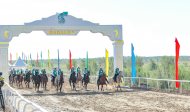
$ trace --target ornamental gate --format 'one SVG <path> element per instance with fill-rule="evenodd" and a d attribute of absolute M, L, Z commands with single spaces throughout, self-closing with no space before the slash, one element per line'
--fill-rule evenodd
<path fill-rule="evenodd" d="M 19 36 L 19 34 L 24 33 L 30 33 L 33 31 L 42 31 L 47 35 L 76 35 L 81 31 L 90 31 L 93 33 L 100 33 L 104 35 L 104 36 L 108 36 L 109 38 L 113 43 L 114 63 L 114 71 L 117 66 L 122 72 L 123 70 L 123 46 L 124 42 L 122 36 L 122 25 L 101 25 L 97 23 L 93 23 L 85 20 L 68 15 L 68 12 L 64 12 L 62 13 L 58 13 L 54 15 L 47 18 L 42 18 L 44 19 L 34 21 L 30 23 L 26 23 L 23 25 L 0 25 L 0 71 L 1 71 L 5 74 L 9 73 L 8 72 L 8 52 L 9 42 L 13 39 L 11 38 Z"/>

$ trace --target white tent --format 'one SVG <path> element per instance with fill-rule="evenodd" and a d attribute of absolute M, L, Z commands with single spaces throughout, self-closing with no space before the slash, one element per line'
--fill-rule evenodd
<path fill-rule="evenodd" d="M 11 68 L 20 69 L 26 69 L 27 68 L 27 64 L 19 57 L 17 61 L 15 62 Z"/>

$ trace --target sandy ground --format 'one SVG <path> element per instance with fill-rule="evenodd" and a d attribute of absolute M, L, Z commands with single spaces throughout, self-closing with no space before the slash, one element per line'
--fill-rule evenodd
<path fill-rule="evenodd" d="M 96 85 L 92 84 L 89 84 L 89 87 L 87 91 L 82 89 L 83 88 L 77 88 L 77 91 L 71 91 L 70 87 L 67 81 L 65 85 L 64 83 L 64 91 L 60 93 L 57 93 L 54 88 L 50 88 L 50 85 L 48 85 L 48 89 L 47 91 L 43 91 L 42 87 L 38 93 L 33 90 L 35 89 L 17 89 L 23 96 L 41 106 L 50 112 L 60 112 L 64 111 L 75 112 L 96 112 L 94 111 L 101 112 L 190 112 L 190 96 L 172 94 L 166 93 L 162 93 L 150 91 L 146 91 L 132 90 L 124 88 L 122 92 L 116 92 L 108 86 L 108 89 L 103 92 L 98 91 Z"/>

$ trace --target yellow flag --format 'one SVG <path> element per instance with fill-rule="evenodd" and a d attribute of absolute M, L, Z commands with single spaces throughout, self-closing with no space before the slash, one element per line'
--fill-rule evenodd
<path fill-rule="evenodd" d="M 50 56 L 50 52 L 48 48 L 48 68 L 51 68 Z"/>
<path fill-rule="evenodd" d="M 18 53 L 16 53 L 16 61 L 18 58 Z"/>
<path fill-rule="evenodd" d="M 106 75 L 108 78 L 109 65 L 109 61 L 108 56 L 109 58 L 109 53 L 107 49 L 106 49 L 105 53 L 106 57 Z"/>

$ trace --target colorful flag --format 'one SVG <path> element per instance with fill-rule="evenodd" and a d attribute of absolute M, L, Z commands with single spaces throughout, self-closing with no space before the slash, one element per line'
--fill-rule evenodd
<path fill-rule="evenodd" d="M 30 52 L 30 62 L 32 66 L 32 57 Z"/>
<path fill-rule="evenodd" d="M 88 50 L 86 53 L 86 59 L 85 66 L 87 69 L 88 71 Z"/>
<path fill-rule="evenodd" d="M 48 48 L 48 68 L 51 68 L 50 56 L 50 52 Z"/>
<path fill-rule="evenodd" d="M 58 71 L 60 69 L 60 65 L 59 54 L 59 48 L 58 50 Z"/>
<path fill-rule="evenodd" d="M 16 53 L 16 61 L 18 58 L 18 53 Z"/>
<path fill-rule="evenodd" d="M 109 58 L 109 53 L 107 49 L 105 51 L 106 61 L 105 59 L 106 63 L 106 75 L 108 78 L 109 66 L 109 61 L 108 56 Z"/>
<path fill-rule="evenodd" d="M 178 61 L 179 57 L 180 45 L 176 37 L 175 39 L 175 43 L 176 47 L 175 45 L 176 49 L 175 48 L 176 51 L 176 55 L 175 64 L 176 66 L 175 65 L 176 75 L 176 80 L 180 80 L 179 79 L 178 72 Z M 176 82 L 176 88 L 179 88 L 180 87 L 180 83 L 177 81 Z"/>
<path fill-rule="evenodd" d="M 69 51 L 69 57 L 70 69 L 72 68 L 72 57 L 70 49 Z"/>
<path fill-rule="evenodd" d="M 39 65 L 38 60 L 38 53 L 37 51 L 37 55 L 36 66 L 38 66 Z"/>
<path fill-rule="evenodd" d="M 22 51 L 22 60 L 24 60 L 24 53 Z"/>
<path fill-rule="evenodd" d="M 132 83 L 135 84 L 136 82 L 136 77 L 135 79 L 136 75 L 136 58 L 134 52 L 134 47 L 132 43 L 131 45 L 131 58 L 132 64 L 131 62 L 132 66 L 132 72 L 131 70 L 132 76 Z"/>
<path fill-rule="evenodd" d="M 41 67 L 43 67 L 42 55 L 42 50 L 41 53 Z"/>
<path fill-rule="evenodd" d="M 10 52 L 10 64 L 12 64 L 12 54 Z"/>
<path fill-rule="evenodd" d="M 27 65 L 27 56 L 25 54 L 25 60 Z"/>

